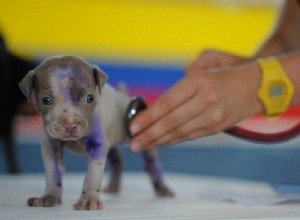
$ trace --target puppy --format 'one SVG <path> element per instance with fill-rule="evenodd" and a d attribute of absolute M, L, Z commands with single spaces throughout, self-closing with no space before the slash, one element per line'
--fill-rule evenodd
<path fill-rule="evenodd" d="M 43 196 L 28 199 L 28 206 L 49 207 L 62 203 L 62 177 L 64 172 L 63 157 L 63 149 L 66 148 L 76 153 L 86 155 L 88 162 L 88 169 L 80 197 L 73 207 L 79 210 L 95 210 L 103 208 L 100 199 L 101 182 L 107 157 L 111 165 L 111 178 L 105 192 L 117 193 L 120 187 L 121 165 L 121 157 L 116 147 L 118 143 L 127 139 L 124 123 L 124 115 L 131 99 L 126 95 L 113 89 L 110 85 L 106 84 L 106 76 L 100 69 L 78 57 L 72 56 L 55 56 L 45 60 L 33 70 L 28 73 L 19 84 L 21 90 L 27 98 L 33 102 L 43 121 L 42 154 L 46 177 L 46 188 Z M 162 173 L 155 151 L 148 151 L 143 154 L 145 165 L 145 170 L 149 173 L 156 195 L 164 197 L 169 197 L 174 195 L 163 182 Z"/>

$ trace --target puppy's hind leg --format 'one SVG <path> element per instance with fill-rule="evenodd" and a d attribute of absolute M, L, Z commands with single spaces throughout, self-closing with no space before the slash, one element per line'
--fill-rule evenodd
<path fill-rule="evenodd" d="M 162 168 L 161 167 L 158 159 L 157 152 L 154 150 L 147 150 L 149 151 L 145 151 L 142 155 L 143 155 L 145 167 L 144 168 L 146 172 L 148 172 L 149 175 L 151 179 L 155 192 L 158 197 L 174 197 L 175 195 L 166 185 L 163 180 Z"/>
<path fill-rule="evenodd" d="M 110 148 L 107 158 L 110 165 L 110 179 L 108 184 L 104 190 L 104 192 L 108 193 L 112 193 L 117 194 L 120 190 L 121 181 L 122 165 L 122 159 L 121 154 L 117 146 L 115 146 Z"/>

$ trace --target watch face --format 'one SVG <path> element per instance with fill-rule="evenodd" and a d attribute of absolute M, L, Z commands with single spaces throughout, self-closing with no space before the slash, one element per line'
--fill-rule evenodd
<path fill-rule="evenodd" d="M 273 115 L 278 115 L 279 113 L 283 113 L 287 108 L 290 102 L 289 95 L 288 87 L 285 81 L 283 80 L 273 80 L 265 89 L 266 94 L 268 98 L 264 100 L 267 105 L 267 113 L 269 116 L 275 114 Z"/>
<path fill-rule="evenodd" d="M 281 83 L 277 82 L 279 83 L 274 83 L 270 85 L 269 90 L 269 94 L 270 98 L 279 98 L 283 96 L 284 96 L 284 91 L 285 93 L 284 87 L 285 87 L 283 83 Z"/>

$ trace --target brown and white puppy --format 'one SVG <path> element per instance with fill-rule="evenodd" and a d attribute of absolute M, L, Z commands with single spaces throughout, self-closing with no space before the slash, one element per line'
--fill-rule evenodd
<path fill-rule="evenodd" d="M 74 209 L 82 209 L 86 210 L 101 209 L 102 205 L 100 199 L 101 183 L 107 156 L 112 168 L 110 181 L 105 191 L 115 193 L 119 192 L 121 169 L 121 158 L 116 146 L 120 141 L 126 140 L 125 129 L 123 120 L 126 109 L 130 101 L 128 96 L 115 90 L 110 86 L 106 84 L 106 75 L 98 68 L 75 56 L 57 56 L 46 59 L 38 66 L 27 74 L 20 83 L 20 88 L 28 99 L 33 101 L 43 120 L 42 154 L 46 176 L 46 189 L 42 197 L 28 199 L 28 206 L 47 207 L 61 204 L 62 192 L 62 176 L 64 171 L 63 158 L 63 147 L 78 153 L 86 155 L 88 162 L 88 170 L 85 178 L 81 195 L 79 199 L 74 205 Z M 156 194 L 165 197 L 174 195 L 163 183 L 161 169 L 154 151 L 144 153 L 145 168 L 151 178 Z"/>

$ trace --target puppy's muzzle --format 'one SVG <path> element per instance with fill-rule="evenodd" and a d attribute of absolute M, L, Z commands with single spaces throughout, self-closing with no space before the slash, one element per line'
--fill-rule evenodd
<path fill-rule="evenodd" d="M 78 122 L 74 122 L 72 123 L 66 123 L 62 125 L 62 126 L 64 133 L 71 135 L 69 136 L 73 136 L 75 135 L 76 137 L 77 131 L 78 131 L 80 127 L 80 123 Z"/>
<path fill-rule="evenodd" d="M 82 126 L 83 123 L 84 125 L 84 122 L 80 122 L 74 121 L 76 122 L 66 122 L 60 123 L 60 122 L 51 124 L 49 132 L 52 137 L 57 138 L 65 140 L 74 140 L 82 137 L 86 135 L 87 131 L 87 130 L 86 126 Z"/>
<path fill-rule="evenodd" d="M 46 126 L 48 131 L 50 135 L 54 138 L 65 140 L 75 140 L 81 138 L 87 134 L 89 130 L 88 121 L 76 114 L 64 114 L 54 118 L 53 120 L 50 120 L 48 125 Z"/>

